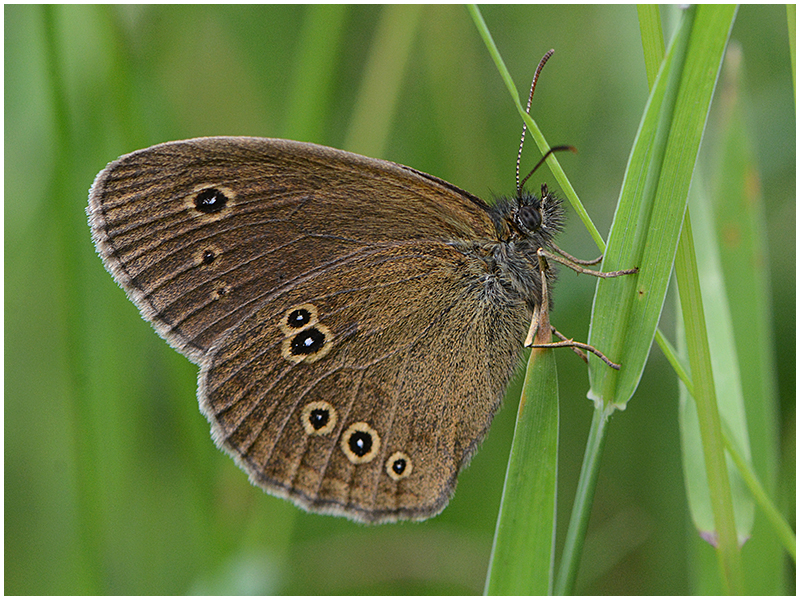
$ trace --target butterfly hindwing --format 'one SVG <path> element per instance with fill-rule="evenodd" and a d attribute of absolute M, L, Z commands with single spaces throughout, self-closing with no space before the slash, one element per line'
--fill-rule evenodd
<path fill-rule="evenodd" d="M 442 509 L 452 493 L 458 473 L 486 431 L 516 363 L 522 331 L 512 331 L 509 340 L 490 347 L 484 341 L 502 335 L 490 335 L 469 273 L 468 258 L 443 243 L 413 243 L 388 247 L 340 265 L 335 271 L 321 272 L 272 299 L 211 349 L 211 360 L 201 375 L 201 406 L 214 425 L 214 439 L 237 459 L 253 482 L 304 507 L 346 515 L 359 520 L 378 521 L 428 517 Z M 500 322 L 525 324 L 525 306 L 508 306 Z"/>

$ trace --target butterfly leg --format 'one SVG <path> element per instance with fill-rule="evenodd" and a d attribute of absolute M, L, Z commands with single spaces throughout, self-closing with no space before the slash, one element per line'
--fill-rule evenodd
<path fill-rule="evenodd" d="M 602 352 L 590 345 L 581 342 L 577 342 L 570 338 L 567 338 L 553 327 L 551 327 L 551 333 L 563 340 L 559 342 L 553 342 L 526 344 L 527 347 L 536 348 L 547 348 L 570 347 L 585 361 L 587 360 L 585 353 L 582 350 L 593 353 L 610 367 L 616 370 L 620 370 L 620 365 L 607 358 Z"/>
<path fill-rule="evenodd" d="M 541 305 L 535 308 L 529 330 L 525 342 L 525 347 L 542 348 L 571 347 L 583 360 L 588 362 L 585 354 L 582 350 L 591 352 L 597 356 L 613 369 L 619 370 L 621 366 L 609 360 L 602 352 L 591 346 L 566 337 L 551 325 L 549 319 L 549 287 L 547 283 L 546 272 L 548 268 L 547 257 L 549 256 L 566 265 L 566 262 L 540 248 L 537 253 L 542 284 L 542 300 Z M 603 273 L 599 276 L 616 276 L 635 272 L 639 269 L 635 269 L 628 272 L 614 272 L 614 274 Z M 582 269 L 578 272 L 586 272 L 597 276 L 599 272 L 586 269 Z M 556 335 L 561 341 L 552 343 L 552 335 Z"/>
<path fill-rule="evenodd" d="M 598 264 L 602 261 L 603 257 L 602 255 L 595 259 L 589 260 L 581 260 L 567 253 L 554 244 L 550 246 L 559 254 L 554 254 L 540 248 L 539 252 L 552 259 L 570 268 L 579 273 L 582 273 L 602 278 L 611 278 L 631 274 L 639 272 L 637 266 L 631 269 L 606 272 L 599 271 L 583 268 L 585 266 L 590 266 Z"/>

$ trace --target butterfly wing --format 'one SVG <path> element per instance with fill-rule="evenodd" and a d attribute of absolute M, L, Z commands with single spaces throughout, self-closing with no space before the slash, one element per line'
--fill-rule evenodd
<path fill-rule="evenodd" d="M 218 137 L 165 143 L 121 157 L 98 175 L 90 191 L 89 214 L 94 242 L 109 271 L 163 338 L 195 362 L 199 362 L 212 343 L 266 300 L 272 291 L 317 269 L 332 268 L 340 258 L 357 253 L 376 242 L 449 237 L 476 240 L 492 231 L 485 204 L 468 194 L 460 195 L 401 166 L 311 144 L 271 139 Z"/>
<path fill-rule="evenodd" d="M 441 243 L 415 241 L 371 250 L 281 292 L 214 346 L 200 379 L 201 405 L 213 424 L 215 441 L 233 455 L 255 483 L 306 508 L 371 522 L 426 518 L 439 512 L 451 497 L 457 474 L 486 432 L 516 363 L 527 320 L 524 304 L 505 306 L 483 304 L 469 272 L 472 259 Z M 293 315 L 308 315 L 296 328 Z"/>
<path fill-rule="evenodd" d="M 96 245 L 110 271 L 144 315 L 171 344 L 201 366 L 199 397 L 217 443 L 231 454 L 257 485 L 313 511 L 341 514 L 366 523 L 428 517 L 443 509 L 453 491 L 457 474 L 485 434 L 516 363 L 528 316 L 526 302 L 489 291 L 492 276 L 486 262 L 469 248 L 492 239 L 493 227 L 483 202 L 442 181 L 395 164 L 302 143 L 254 138 L 207 138 L 160 145 L 122 157 L 98 175 L 90 195 L 90 220 Z"/>

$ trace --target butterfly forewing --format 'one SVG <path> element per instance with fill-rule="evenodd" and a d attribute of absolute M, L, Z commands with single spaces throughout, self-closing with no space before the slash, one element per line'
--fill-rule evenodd
<path fill-rule="evenodd" d="M 164 144 L 122 157 L 99 174 L 90 194 L 90 215 L 94 238 L 107 266 L 145 316 L 169 342 L 197 361 L 223 333 L 253 311 L 277 290 L 319 269 L 334 268 L 338 259 L 356 254 L 376 242 L 449 237 L 473 238 L 487 233 L 491 225 L 483 207 L 435 185 L 398 165 L 308 144 L 257 138 L 205 138 Z M 217 206 L 205 211 L 202 195 L 217 191 Z M 451 203 L 441 203 L 442 195 L 450 196 Z"/>

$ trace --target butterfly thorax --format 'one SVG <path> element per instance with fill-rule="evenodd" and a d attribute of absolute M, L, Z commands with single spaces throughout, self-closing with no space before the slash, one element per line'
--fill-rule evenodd
<path fill-rule="evenodd" d="M 498 309 L 525 305 L 529 314 L 542 302 L 542 284 L 537 252 L 541 248 L 549 248 L 554 236 L 560 231 L 563 218 L 562 202 L 543 186 L 543 194 L 539 196 L 525 192 L 514 198 L 501 198 L 487 210 L 495 226 L 495 235 L 488 239 L 457 242 L 455 246 L 470 259 L 472 276 L 481 290 L 482 303 Z M 549 282 L 553 283 L 557 274 L 552 267 L 545 272 Z"/>

